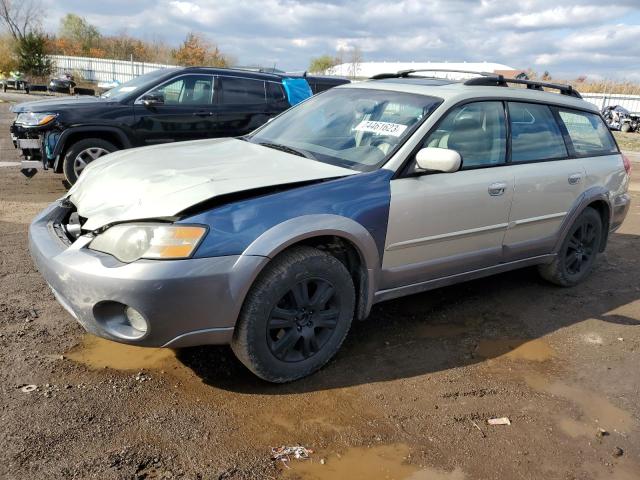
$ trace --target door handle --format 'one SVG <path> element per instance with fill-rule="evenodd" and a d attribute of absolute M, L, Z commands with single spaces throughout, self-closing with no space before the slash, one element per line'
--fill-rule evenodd
<path fill-rule="evenodd" d="M 570 185 L 574 185 L 578 184 L 582 181 L 582 177 L 583 177 L 582 173 L 577 173 L 570 175 L 568 178 L 568 182 Z"/>
<path fill-rule="evenodd" d="M 195 112 L 194 111 L 193 116 L 205 117 L 209 116 L 213 116 L 213 112 L 207 111 L 203 111 L 201 112 Z"/>
<path fill-rule="evenodd" d="M 489 185 L 488 190 L 489 195 L 494 196 L 499 196 L 504 194 L 506 190 L 507 184 L 506 182 L 496 182 Z"/>

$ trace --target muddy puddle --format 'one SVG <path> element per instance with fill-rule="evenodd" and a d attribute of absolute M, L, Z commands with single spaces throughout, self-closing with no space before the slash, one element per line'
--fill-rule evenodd
<path fill-rule="evenodd" d="M 530 374 L 525 377 L 526 383 L 533 389 L 555 396 L 563 398 L 578 406 L 582 414 L 578 420 L 570 418 L 564 418 L 559 421 L 559 425 L 562 431 L 573 438 L 586 435 L 594 436 L 598 428 L 603 428 L 608 431 L 623 432 L 628 432 L 636 427 L 636 422 L 630 413 L 612 404 L 606 397 L 578 386 L 568 385 L 558 381 L 550 381 L 547 377 L 536 374 Z"/>
<path fill-rule="evenodd" d="M 114 342 L 90 335 L 85 335 L 81 343 L 65 354 L 71 360 L 85 365 L 92 369 L 110 368 L 117 370 L 173 369 L 179 367 L 173 350 L 164 348 L 147 348 L 128 345 Z"/>
<path fill-rule="evenodd" d="M 369 480 L 373 479 L 386 480 L 465 480 L 466 476 L 462 470 L 457 468 L 452 471 L 448 471 L 431 468 L 422 468 L 408 463 L 407 459 L 410 453 L 409 446 L 402 444 L 367 447 L 357 447 L 351 448 L 340 454 L 336 453 L 326 455 L 314 454 L 312 460 L 306 461 L 292 461 L 290 469 L 285 469 L 284 478 L 290 479 L 313 480 L 335 480 L 339 479 L 360 480 Z M 324 458 L 324 465 L 319 461 Z"/>
<path fill-rule="evenodd" d="M 508 358 L 514 360 L 523 360 L 541 362 L 551 359 L 554 354 L 553 349 L 542 339 L 527 340 L 517 339 L 484 339 L 479 342 L 475 354 L 479 357 L 487 359 L 502 357 Z"/>

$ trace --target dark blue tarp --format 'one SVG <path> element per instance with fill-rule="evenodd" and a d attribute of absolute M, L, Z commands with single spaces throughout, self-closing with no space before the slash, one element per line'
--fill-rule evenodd
<path fill-rule="evenodd" d="M 311 88 L 305 78 L 294 78 L 288 77 L 281 80 L 289 102 L 292 106 L 312 96 Z"/>

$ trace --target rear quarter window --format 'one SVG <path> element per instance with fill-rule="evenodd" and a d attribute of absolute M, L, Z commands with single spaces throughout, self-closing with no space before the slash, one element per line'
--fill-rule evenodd
<path fill-rule="evenodd" d="M 559 115 L 567 130 L 575 151 L 576 155 L 581 156 L 600 155 L 618 153 L 617 147 L 609 130 L 599 115 L 593 113 L 559 109 Z"/>

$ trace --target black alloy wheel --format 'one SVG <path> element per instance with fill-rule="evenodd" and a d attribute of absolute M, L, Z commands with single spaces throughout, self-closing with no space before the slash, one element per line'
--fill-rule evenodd
<path fill-rule="evenodd" d="M 283 362 L 298 362 L 309 358 L 322 349 L 334 332 L 339 318 L 340 307 L 334 286 L 328 280 L 317 278 L 303 280 L 295 284 L 279 301 L 271 312 L 267 325 L 267 336 L 269 347 L 274 356 Z"/>

